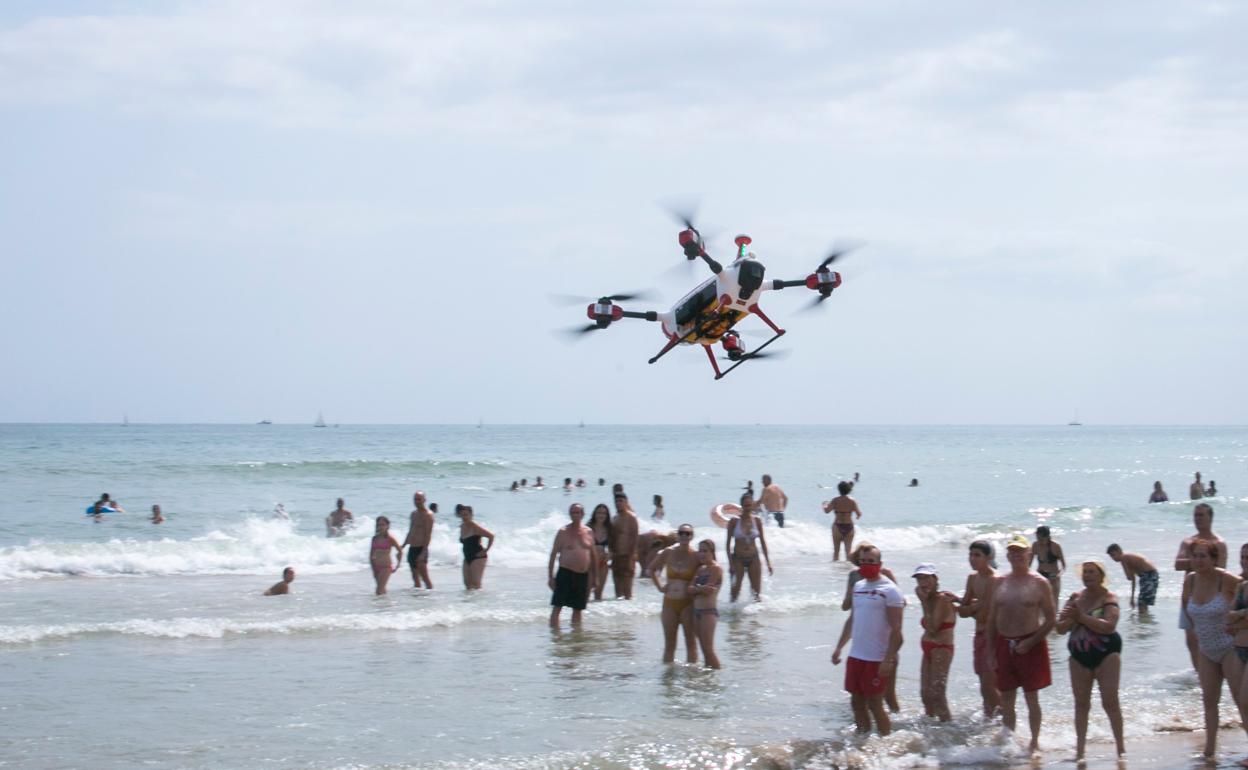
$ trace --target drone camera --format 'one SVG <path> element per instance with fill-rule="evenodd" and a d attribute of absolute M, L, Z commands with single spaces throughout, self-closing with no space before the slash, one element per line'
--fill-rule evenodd
<path fill-rule="evenodd" d="M 765 266 L 756 261 L 751 260 L 741 263 L 738 271 L 739 299 L 746 300 L 761 287 L 764 279 L 765 271 Z"/>

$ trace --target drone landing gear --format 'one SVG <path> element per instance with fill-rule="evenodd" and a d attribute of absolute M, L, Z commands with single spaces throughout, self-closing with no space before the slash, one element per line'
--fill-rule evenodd
<path fill-rule="evenodd" d="M 693 332 L 691 332 L 682 337 L 671 337 L 662 349 L 653 357 L 648 360 L 648 364 L 653 364 L 673 349 L 679 344 L 685 341 L 691 337 Z"/>
<path fill-rule="evenodd" d="M 776 328 L 773 324 L 772 328 L 777 330 L 776 334 L 761 345 L 749 352 L 744 354 L 731 366 L 721 372 L 709 347 L 705 348 L 709 357 L 716 374 L 715 379 L 718 380 L 722 378 L 739 366 L 752 358 L 776 340 L 785 334 L 785 330 Z"/>

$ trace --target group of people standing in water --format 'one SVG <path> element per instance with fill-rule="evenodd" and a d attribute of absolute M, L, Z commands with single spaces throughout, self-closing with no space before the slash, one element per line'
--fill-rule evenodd
<path fill-rule="evenodd" d="M 1042 719 L 1040 691 L 1052 684 L 1049 644 L 1050 633 L 1067 636 L 1069 678 L 1075 705 L 1076 757 L 1084 758 L 1093 690 L 1098 688 L 1119 756 L 1125 753 L 1119 686 L 1123 640 L 1117 630 L 1123 606 L 1110 588 L 1106 566 L 1095 558 L 1078 562 L 1078 589 L 1062 602 L 1062 576 L 1067 568 L 1066 554 L 1047 526 L 1038 526 L 1033 541 L 1021 533 L 1011 536 L 1005 546 L 1008 568 L 998 573 L 993 544 L 977 539 L 967 547 L 970 570 L 961 594 L 942 589 L 936 565 L 922 562 L 911 571 L 920 611 L 920 694 L 925 714 L 941 721 L 951 720 L 947 691 L 958 619 L 973 618 L 972 667 L 979 680 L 983 713 L 1015 731 L 1019 690 L 1027 709 L 1031 750 L 1038 750 Z M 621 485 L 613 487 L 614 511 L 599 503 L 588 516 L 580 502 L 568 507 L 569 523 L 556 532 L 548 564 L 547 584 L 552 593 L 549 625 L 558 629 L 564 607 L 571 609 L 574 626 L 591 600 L 602 600 L 610 575 L 616 599 L 632 599 L 638 571 L 662 596 L 663 661 L 674 662 L 682 631 L 686 661 L 721 668 L 715 645 L 719 594 L 726 581 L 733 602 L 747 581 L 754 600 L 761 598 L 763 566 L 773 572 L 760 505 L 750 489 L 740 497 L 740 513 L 728 519 L 723 543 L 727 566 L 721 565 L 716 539 L 696 539 L 693 524 L 683 523 L 673 533 L 645 532 Z M 833 664 L 845 663 L 845 686 L 859 730 L 891 731 L 890 713 L 899 710 L 895 686 L 906 599 L 879 546 L 853 541 L 853 523 L 862 516 L 849 482 L 840 483 L 838 497 L 823 504 L 824 511 L 833 515 L 833 560 L 843 547 L 852 566 L 842 608 L 850 612 L 831 656 Z M 1248 542 L 1240 550 L 1241 576 L 1226 571 L 1227 544 L 1212 531 L 1214 508 L 1202 501 L 1192 511 L 1196 533 L 1181 542 L 1173 568 L 1184 575 L 1179 619 L 1201 687 L 1206 726 L 1205 755 L 1215 753 L 1221 690 L 1225 681 L 1248 727 Z M 388 518 L 379 517 L 368 549 L 378 594 L 385 594 L 389 576 L 400 568 L 405 548 L 415 586 L 432 588 L 427 565 L 435 511 L 417 491 L 407 536 L 400 542 L 391 532 Z M 465 588 L 480 589 L 495 535 L 474 519 L 472 506 L 457 505 Z M 1153 562 L 1114 543 L 1105 550 L 1132 586 L 1128 606 L 1144 616 L 1155 602 L 1160 578 Z M 289 567 L 268 594 L 287 593 L 295 572 Z M 656 518 L 663 500 L 656 496 Z"/>
<path fill-rule="evenodd" d="M 1117 629 L 1124 610 L 1118 596 L 1110 588 L 1106 565 L 1092 558 L 1078 563 L 1080 587 L 1061 603 L 1056 579 L 1066 567 L 1064 554 L 1046 527 L 1038 527 L 1034 543 L 1023 534 L 1014 534 L 1006 544 L 1008 569 L 998 573 L 993 545 L 981 539 L 968 545 L 970 572 L 961 595 L 941 589 L 935 565 L 922 563 L 911 572 L 920 606 L 921 649 L 920 690 L 925 714 L 947 722 L 950 718 L 946 689 L 955 646 L 954 630 L 959 618 L 974 618 L 972 664 L 979 681 L 984 713 L 989 719 L 998 716 L 1011 732 L 1017 728 L 1016 700 L 1020 689 L 1027 708 L 1031 750 L 1038 750 L 1042 719 L 1040 691 L 1051 685 L 1049 633 L 1067 636 L 1069 679 L 1075 706 L 1076 760 L 1084 759 L 1093 690 L 1098 688 L 1119 757 L 1125 754 L 1122 711 L 1119 696 L 1123 640 Z M 1201 688 L 1205 727 L 1204 756 L 1215 756 L 1222 687 L 1227 686 L 1248 732 L 1248 542 L 1240 548 L 1240 575 L 1227 571 L 1227 543 L 1212 530 L 1214 508 L 1203 501 L 1193 509 L 1194 534 L 1181 541 L 1173 568 L 1184 575 L 1179 620 Z M 896 712 L 895 670 L 902 641 L 905 600 L 879 548 L 864 541 L 849 554 L 856 568 L 850 575 L 843 608 L 851 612 L 832 654 L 833 664 L 846 663 L 845 683 L 859 730 L 887 734 L 891 728 L 889 712 Z M 1148 559 L 1113 542 L 1105 550 L 1131 583 L 1129 607 L 1144 615 L 1155 602 L 1159 580 L 1158 569 Z M 853 640 L 848 657 L 842 658 L 844 647 Z"/>

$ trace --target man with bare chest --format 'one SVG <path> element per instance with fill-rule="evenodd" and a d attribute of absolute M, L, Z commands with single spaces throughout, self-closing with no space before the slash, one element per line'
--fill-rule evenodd
<path fill-rule="evenodd" d="M 1196 531 L 1194 535 L 1184 539 L 1181 543 L 1174 564 L 1174 570 L 1185 573 L 1192 571 L 1190 552 L 1192 543 L 1198 539 L 1213 543 L 1216 550 L 1215 557 L 1215 567 L 1225 569 L 1228 557 L 1228 548 L 1224 539 L 1211 530 L 1215 510 L 1207 503 L 1198 503 L 1193 510 L 1193 521 Z M 1193 668 L 1198 670 L 1197 657 L 1197 641 L 1195 633 L 1192 629 L 1186 612 L 1180 606 L 1179 628 L 1185 630 L 1186 642 Z"/>
<path fill-rule="evenodd" d="M 558 629 L 561 610 L 564 606 L 572 608 L 572 625 L 579 625 L 588 600 L 590 585 L 596 585 L 597 560 L 593 554 L 594 542 L 592 530 L 583 525 L 584 510 L 582 504 L 574 503 L 569 508 L 570 523 L 558 531 L 553 543 L 548 566 L 548 585 L 552 590 L 550 626 Z M 555 570 L 556 559 L 559 565 L 557 574 Z"/>
<path fill-rule="evenodd" d="M 621 492 L 615 496 L 616 515 L 612 519 L 611 562 L 614 591 L 617 598 L 632 599 L 636 552 L 639 533 L 639 522 L 629 503 L 628 498 Z"/>
<path fill-rule="evenodd" d="M 408 547 L 407 559 L 416 589 L 422 587 L 422 580 L 425 588 L 433 589 L 428 570 L 428 551 L 434 524 L 434 514 L 426 507 L 426 494 L 422 491 L 416 491 L 413 496 L 415 509 L 411 512 L 409 530 L 403 545 Z"/>
<path fill-rule="evenodd" d="M 1016 727 L 1016 698 L 1018 689 L 1022 687 L 1028 708 L 1031 737 L 1030 750 L 1035 753 L 1039 748 L 1038 738 L 1042 720 L 1038 691 L 1051 684 L 1051 671 L 1046 637 L 1056 623 L 1056 613 L 1050 583 L 1042 576 L 1030 570 L 1031 544 L 1024 535 L 1013 535 L 1006 546 L 1010 569 L 1005 576 L 997 578 L 990 605 L 987 627 L 990 661 L 995 671 L 1000 692 L 1003 724 L 1013 732 Z"/>
<path fill-rule="evenodd" d="M 764 474 L 762 479 L 763 488 L 759 500 L 765 512 L 770 514 L 775 520 L 780 528 L 785 527 L 785 513 L 788 503 L 788 497 L 779 486 L 774 484 L 770 475 Z"/>
<path fill-rule="evenodd" d="M 968 560 L 974 572 L 968 576 L 965 589 L 958 611 L 961 617 L 975 617 L 975 632 L 973 640 L 973 669 L 979 680 L 985 717 L 992 718 L 1000 708 L 1000 695 L 997 689 L 995 671 L 989 664 L 987 626 L 993 591 L 997 579 L 993 546 L 986 540 L 976 540 L 969 545 Z"/>

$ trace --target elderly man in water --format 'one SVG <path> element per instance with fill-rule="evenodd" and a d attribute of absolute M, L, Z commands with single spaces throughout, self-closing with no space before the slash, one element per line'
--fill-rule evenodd
<path fill-rule="evenodd" d="M 989 610 L 987 629 L 990 664 L 995 670 L 997 687 L 1000 692 L 1003 725 L 1013 732 L 1016 727 L 1016 698 L 1019 687 L 1023 690 L 1028 709 L 1031 738 L 1029 748 L 1033 753 L 1039 750 L 1039 736 L 1042 720 L 1039 690 L 1051 685 L 1051 669 L 1046 637 L 1056 624 L 1056 612 L 1049 580 L 1030 569 L 1031 544 L 1024 535 L 1012 536 L 1005 547 L 1011 571 L 996 580 Z"/>
<path fill-rule="evenodd" d="M 570 523 L 557 532 L 552 546 L 548 567 L 548 585 L 553 592 L 551 603 L 550 627 L 558 629 L 562 607 L 572 608 L 572 625 L 580 625 L 583 611 L 588 603 L 590 587 L 597 584 L 597 559 L 594 552 L 594 540 L 592 530 L 583 524 L 584 510 L 580 503 L 573 503 L 569 508 Z M 556 560 L 559 566 L 556 574 L 555 569 Z"/>

